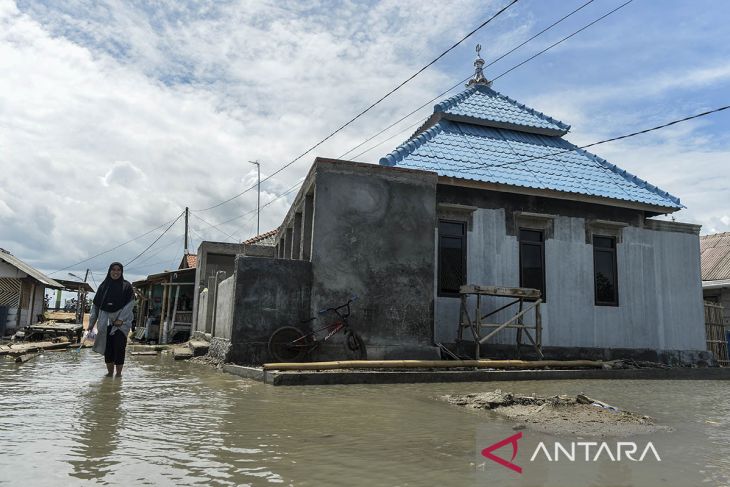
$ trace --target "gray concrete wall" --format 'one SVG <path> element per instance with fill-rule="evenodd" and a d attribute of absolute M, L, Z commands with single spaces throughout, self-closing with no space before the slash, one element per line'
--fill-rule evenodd
<path fill-rule="evenodd" d="M 192 331 L 211 331 L 204 328 L 205 324 L 210 324 L 209 321 L 201 321 L 202 327 L 198 325 L 197 317 L 202 316 L 211 316 L 199 313 L 200 301 L 200 293 L 208 284 L 208 278 L 215 275 L 217 271 L 225 271 L 227 275 L 231 275 L 233 271 L 234 261 L 236 255 L 244 252 L 245 245 L 241 243 L 233 243 L 202 241 L 198 248 L 197 255 L 197 265 L 195 273 L 195 281 L 193 311 L 193 316 L 195 320 L 193 324 Z"/>
<path fill-rule="evenodd" d="M 214 332 L 213 336 L 227 339 L 231 339 L 231 333 L 233 318 L 234 297 L 235 285 L 235 277 L 231 276 L 218 284 L 217 301 L 215 319 L 215 323 L 213 328 Z"/>
<path fill-rule="evenodd" d="M 552 236 L 545 242 L 546 287 L 547 301 L 543 306 L 543 345 L 560 347 L 641 348 L 660 350 L 705 350 L 704 318 L 701 295 L 699 239 L 696 234 L 630 226 L 624 227 L 617 248 L 619 307 L 595 306 L 594 299 L 593 250 L 586 237 L 586 218 L 557 216 L 553 219 Z M 471 213 L 467 238 L 469 283 L 489 285 L 519 286 L 519 249 L 516 237 L 508 234 L 509 223 L 505 209 L 478 209 Z M 459 307 L 458 298 L 440 298 L 436 302 L 436 341 L 453 342 L 456 336 Z M 513 331 L 505 331 L 495 343 L 514 343 Z M 500 298 L 487 299 L 488 305 L 495 306 Z M 496 319 L 506 319 L 509 314 L 501 313 Z"/>
<path fill-rule="evenodd" d="M 436 174 L 388 168 L 373 165 L 325 161 L 318 159 L 316 165 L 312 254 L 312 311 L 342 304 L 353 294 L 360 297 L 353 307 L 351 324 L 365 338 L 369 359 L 390 356 L 401 358 L 413 356 L 408 350 L 431 345 L 433 336 L 432 317 L 433 304 L 434 244 Z"/>
<path fill-rule="evenodd" d="M 235 283 L 233 313 L 229 359 L 233 362 L 241 364 L 257 364 L 272 360 L 268 354 L 268 341 L 273 331 L 282 326 L 293 325 L 306 330 L 308 325 L 303 325 L 299 323 L 310 316 L 310 307 L 312 272 L 310 262 L 284 259 L 258 258 L 241 255 L 237 257 L 234 277 Z"/>

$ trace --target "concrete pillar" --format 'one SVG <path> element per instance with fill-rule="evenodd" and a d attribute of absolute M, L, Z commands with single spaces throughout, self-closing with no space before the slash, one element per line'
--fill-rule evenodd
<path fill-rule="evenodd" d="M 213 309 L 211 321 L 211 335 L 215 337 L 215 325 L 218 296 L 218 287 L 219 283 L 226 279 L 226 271 L 218 271 L 212 279 L 214 280 L 213 293 L 213 300 L 212 298 Z M 210 293 L 210 287 L 209 290 Z"/>
<path fill-rule="evenodd" d="M 305 197 L 304 208 L 304 214 L 302 224 L 302 259 L 307 261 L 311 259 L 312 227 L 313 229 L 313 212 L 314 208 L 313 201 L 313 195 L 308 195 Z"/>
<path fill-rule="evenodd" d="M 207 298 L 207 303 L 205 321 L 205 325 L 203 329 L 205 333 L 212 333 L 212 321 L 214 309 L 215 290 L 216 286 L 216 280 L 215 275 L 207 278 L 208 283 L 207 287 L 208 291 Z"/>
<path fill-rule="evenodd" d="M 292 248 L 291 259 L 296 260 L 301 260 L 301 255 L 302 241 L 301 237 L 302 233 L 302 212 L 296 212 L 294 218 L 293 230 L 292 237 Z"/>
<path fill-rule="evenodd" d="M 285 232 L 285 241 L 284 258 L 291 259 L 292 253 L 292 245 L 293 233 L 292 228 L 287 228 Z"/>

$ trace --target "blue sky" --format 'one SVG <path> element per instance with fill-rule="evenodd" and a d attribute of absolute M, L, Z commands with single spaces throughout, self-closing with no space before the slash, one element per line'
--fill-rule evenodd
<path fill-rule="evenodd" d="M 205 208 L 254 184 L 256 173 L 249 160 L 260 159 L 263 177 L 272 173 L 423 66 L 506 3 L 502 1 L 265 2 L 231 1 L 187 2 L 38 1 L 0 2 L 0 128 L 0 229 L 0 247 L 49 272 L 119 244 L 175 217 L 184 207 Z M 495 82 L 497 90 L 573 126 L 566 139 L 581 145 L 636 130 L 730 103 L 730 3 L 722 1 L 673 1 L 635 0 L 608 17 Z M 730 113 L 724 112 L 658 132 L 594 148 L 593 152 L 681 198 L 687 209 L 675 214 L 677 220 L 703 224 L 703 234 L 730 230 Z M 342 133 L 264 184 L 262 202 L 267 203 L 298 182 L 316 156 L 335 157 L 471 74 L 475 43 L 482 44 L 482 56 L 489 62 L 586 1 L 522 0 Z M 233 202 L 192 217 L 193 241 L 245 239 L 256 231 L 250 214 L 215 229 L 202 222 L 218 223 L 255 209 L 256 194 L 252 190 Z M 595 0 L 566 21 L 486 70 L 490 79 L 625 2 Z M 176 266 L 182 254 L 182 225 L 176 225 L 128 274 L 136 276 Z M 355 160 L 374 163 L 404 140 L 430 111 L 429 107 L 363 147 L 385 142 Z M 101 274 L 110 259 L 126 261 L 150 244 L 159 231 L 88 263 Z M 262 213 L 262 231 L 278 226 L 292 195 L 273 201 Z M 87 264 L 69 270 L 78 274 Z"/>

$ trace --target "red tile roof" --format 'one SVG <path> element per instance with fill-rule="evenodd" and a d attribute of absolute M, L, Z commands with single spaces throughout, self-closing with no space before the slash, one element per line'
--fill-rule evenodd
<path fill-rule="evenodd" d="M 184 254 L 183 258 L 181 261 L 179 268 L 180 269 L 197 268 L 197 254 Z"/>
<path fill-rule="evenodd" d="M 279 229 L 275 229 L 259 235 L 258 235 L 247 240 L 242 243 L 249 245 L 254 244 L 259 245 L 276 246 L 275 237 Z"/>

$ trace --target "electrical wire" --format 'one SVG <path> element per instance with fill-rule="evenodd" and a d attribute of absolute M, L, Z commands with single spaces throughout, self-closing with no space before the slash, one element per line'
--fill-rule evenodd
<path fill-rule="evenodd" d="M 192 213 L 190 214 L 205 224 L 212 228 L 216 229 L 227 236 L 235 242 L 239 241 L 235 237 L 221 229 L 216 225 L 221 225 L 219 224 L 215 225 Z"/>
<path fill-rule="evenodd" d="M 494 81 L 504 76 L 515 69 L 516 69 L 544 53 L 588 28 L 612 14 L 632 2 L 634 0 L 629 0 L 600 17 L 567 36 L 558 41 L 509 69 L 491 80 Z"/>
<path fill-rule="evenodd" d="M 470 79 L 474 74 L 470 74 L 468 77 L 431 99 L 401 118 L 347 151 L 338 157 L 341 159 L 350 153 L 409 117 L 444 96 Z M 588 1 L 526 40 L 496 58 L 484 66 L 485 69 L 493 65 L 510 54 L 514 52 L 525 45 L 562 22 L 576 13 L 594 1 L 595 0 L 588 0 Z M 361 153 L 353 157 L 355 159 L 370 150 Z M 506 74 L 504 72 L 500 77 Z"/>
<path fill-rule="evenodd" d="M 182 217 L 185 212 L 183 211 L 178 216 L 163 232 L 160 236 L 159 236 L 148 246 L 139 254 L 131 260 L 124 265 L 128 266 L 136 260 L 146 252 L 169 231 L 176 222 Z"/>
<path fill-rule="evenodd" d="M 467 34 L 454 44 L 416 72 L 362 111 L 304 152 L 272 173 L 260 181 L 263 182 L 270 179 L 287 168 L 334 136 L 401 88 L 439 60 L 475 33 L 484 27 L 501 14 L 517 2 L 519 0 L 512 0 L 508 4 Z M 210 210 L 221 206 L 241 196 L 258 186 L 255 185 L 234 196 L 209 207 L 191 211 L 201 212 Z"/>
<path fill-rule="evenodd" d="M 89 261 L 113 251 L 123 246 L 140 239 L 148 235 L 158 229 L 163 227 L 171 222 L 177 221 L 183 213 L 181 213 L 176 219 L 170 220 L 144 233 L 125 242 L 105 251 L 99 253 L 93 256 L 63 268 L 59 269 L 48 274 L 49 276 L 65 270 L 69 269 L 78 265 Z"/>
<path fill-rule="evenodd" d="M 487 169 L 504 167 L 510 165 L 519 164 L 539 159 L 546 159 L 558 155 L 579 150 L 583 150 L 587 148 L 611 142 L 625 139 L 655 131 L 677 124 L 706 116 L 729 109 L 730 105 L 724 106 L 689 116 L 656 126 L 615 137 L 610 138 L 584 145 L 558 151 L 548 154 L 539 156 L 535 156 L 525 159 L 498 164 L 490 164 L 486 163 L 476 164 L 469 167 L 463 166 L 464 170 L 477 167 L 482 167 Z M 453 172 L 464 172 L 457 169 Z"/>

